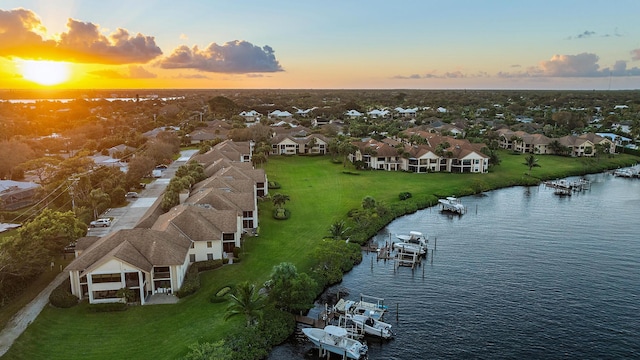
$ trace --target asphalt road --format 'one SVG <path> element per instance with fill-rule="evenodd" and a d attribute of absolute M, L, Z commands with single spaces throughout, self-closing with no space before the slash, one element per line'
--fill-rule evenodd
<path fill-rule="evenodd" d="M 146 188 L 139 192 L 139 197 L 135 199 L 129 199 L 129 203 L 123 207 L 108 210 L 99 217 L 112 217 L 112 225 L 108 227 L 89 229 L 87 236 L 103 236 L 113 231 L 133 228 L 140 219 L 163 192 L 179 167 L 185 164 L 198 150 L 186 150 L 181 152 L 181 157 L 169 166 L 166 170 L 162 170 L 162 176 L 146 186 Z M 8 351 L 12 344 L 36 318 L 48 302 L 49 294 L 69 276 L 67 272 L 63 271 L 35 298 L 15 315 L 7 324 L 0 334 L 0 357 Z"/>

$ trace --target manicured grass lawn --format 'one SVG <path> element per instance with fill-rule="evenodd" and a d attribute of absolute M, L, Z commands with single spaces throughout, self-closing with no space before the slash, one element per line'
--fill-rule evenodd
<path fill-rule="evenodd" d="M 502 163 L 488 174 L 420 174 L 373 171 L 356 172 L 351 168 L 332 163 L 328 157 L 271 157 L 266 165 L 269 180 L 279 182 L 282 188 L 271 192 L 286 194 L 291 198 L 284 206 L 292 213 L 289 220 L 276 220 L 271 217 L 272 203 L 260 202 L 260 236 L 247 239 L 243 246 L 242 262 L 202 274 L 202 287 L 199 292 L 173 305 L 139 306 L 120 313 L 88 313 L 86 303 L 70 309 L 47 308 L 17 341 L 3 359 L 177 359 L 188 353 L 188 346 L 199 341 L 210 341 L 222 338 L 230 328 L 241 323 L 242 319 L 226 322 L 222 320 L 226 304 L 211 304 L 209 299 L 219 288 L 245 280 L 260 284 L 267 280 L 273 266 L 285 261 L 293 262 L 300 271 L 307 271 L 311 263 L 311 251 L 328 232 L 331 223 L 345 218 L 349 210 L 360 207 L 365 195 L 386 203 L 397 202 L 399 192 L 412 192 L 412 199 L 428 199 L 435 202 L 438 197 L 453 195 L 459 196 L 472 193 L 479 183 L 485 190 L 530 182 L 532 177 L 549 179 L 582 174 L 592 168 L 593 172 L 634 164 L 639 158 L 623 155 L 610 159 L 592 160 L 539 156 L 540 167 L 534 168 L 530 177 L 523 156 L 500 152 Z"/>

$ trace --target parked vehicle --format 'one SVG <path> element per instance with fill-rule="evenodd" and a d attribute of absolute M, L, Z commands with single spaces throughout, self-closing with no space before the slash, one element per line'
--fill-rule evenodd
<path fill-rule="evenodd" d="M 94 228 L 97 227 L 107 227 L 111 226 L 111 219 L 107 218 L 101 218 L 90 222 L 90 227 Z"/>
<path fill-rule="evenodd" d="M 128 192 L 125 194 L 125 198 L 138 198 L 138 194 L 139 193 L 131 191 L 133 192 Z"/>

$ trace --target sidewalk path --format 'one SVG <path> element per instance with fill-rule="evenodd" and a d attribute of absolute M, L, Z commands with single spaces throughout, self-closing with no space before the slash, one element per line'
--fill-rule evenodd
<path fill-rule="evenodd" d="M 9 349 L 13 343 L 22 333 L 27 327 L 37 317 L 49 300 L 49 296 L 53 290 L 69 277 L 68 273 L 63 271 L 43 290 L 28 304 L 17 313 L 14 316 L 7 324 L 0 334 L 0 356 L 3 356 Z"/>
<path fill-rule="evenodd" d="M 24 331 L 30 323 L 34 321 L 46 304 L 48 304 L 49 296 L 53 290 L 69 277 L 68 272 L 63 271 L 33 300 L 17 313 L 7 324 L 0 334 L 0 357 L 4 355 L 9 349 L 13 343 Z M 131 204 L 123 208 L 111 209 L 108 215 L 114 217 L 116 220 L 112 226 L 108 228 L 98 228 L 90 230 L 91 235 L 103 236 L 107 233 L 122 228 L 132 228 L 146 210 L 153 202 L 149 202 L 147 207 Z M 155 181 L 153 186 L 146 190 L 144 195 L 149 196 L 154 199 L 161 195 L 168 183 L 168 180 L 174 175 L 176 170 L 193 156 L 198 150 L 181 151 L 181 157 L 169 166 L 167 170 L 163 171 L 163 178 L 168 179 L 163 181 Z M 95 233 L 100 229 L 102 230 L 100 234 Z"/>

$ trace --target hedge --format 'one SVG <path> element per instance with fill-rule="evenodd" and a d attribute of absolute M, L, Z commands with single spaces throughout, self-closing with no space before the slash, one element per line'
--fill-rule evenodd
<path fill-rule="evenodd" d="M 70 292 L 71 287 L 69 278 L 66 278 L 64 282 L 54 289 L 51 293 L 49 297 L 49 302 L 54 306 L 60 308 L 69 308 L 74 306 L 78 304 L 79 299 L 74 295 Z"/>

